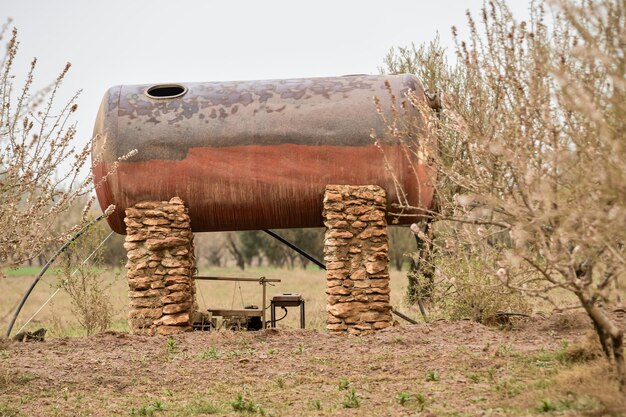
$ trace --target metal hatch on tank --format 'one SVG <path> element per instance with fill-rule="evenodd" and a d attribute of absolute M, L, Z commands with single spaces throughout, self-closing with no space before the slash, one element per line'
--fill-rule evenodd
<path fill-rule="evenodd" d="M 399 146 L 384 145 L 384 156 L 371 137 L 372 130 L 379 136 L 385 135 L 387 129 L 373 102 L 373 96 L 379 96 L 383 108 L 389 108 L 390 100 L 386 82 L 400 101 L 408 90 L 423 92 L 421 84 L 413 75 L 371 75 L 273 80 L 116 86 L 108 90 L 103 99 L 96 121 L 93 171 L 96 182 L 100 181 L 118 159 L 136 148 L 137 154 L 119 164 L 118 168 L 97 190 L 98 201 L 103 209 L 114 203 L 117 211 L 107 219 L 114 232 L 125 234 L 124 209 L 140 201 L 169 199 L 174 196 L 182 197 L 188 207 L 194 232 L 322 226 L 322 199 L 326 184 L 379 185 L 387 190 L 389 205 L 397 200 L 392 174 L 407 193 L 408 201 L 416 207 L 430 208 L 433 192 L 426 166 L 418 161 L 416 173 Z M 384 157 L 388 159 L 392 172 L 385 168 Z"/>

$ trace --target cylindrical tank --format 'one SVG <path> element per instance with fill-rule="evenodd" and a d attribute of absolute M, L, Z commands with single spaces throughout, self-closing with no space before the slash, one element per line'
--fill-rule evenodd
<path fill-rule="evenodd" d="M 374 104 L 373 96 L 380 97 L 382 109 L 390 109 L 390 91 L 401 101 L 408 90 L 424 91 L 417 77 L 405 75 L 361 75 L 338 77 L 252 81 L 117 86 L 107 90 L 99 110 L 94 130 L 95 144 L 92 159 L 99 203 L 103 209 L 114 203 L 116 210 L 107 220 L 116 233 L 125 234 L 124 209 L 142 200 L 167 200 L 174 196 L 182 198 L 188 207 L 193 230 L 197 232 L 322 226 L 322 200 L 326 184 L 379 185 L 387 189 L 389 206 L 397 201 L 397 188 L 402 187 L 409 202 L 416 207 L 429 208 L 432 201 L 433 190 L 425 164 L 411 164 L 407 158 L 415 158 L 398 146 L 391 144 L 375 145 L 372 132 L 383 138 L 388 130 Z M 106 173 L 112 171 L 116 162 L 134 149 L 137 153 L 119 162 L 117 168 L 102 182 Z"/>

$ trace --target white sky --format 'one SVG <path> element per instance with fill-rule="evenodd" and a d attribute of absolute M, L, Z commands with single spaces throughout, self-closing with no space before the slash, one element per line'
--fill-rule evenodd
<path fill-rule="evenodd" d="M 218 1 L 132 0 L 69 1 L 0 0 L 0 20 L 10 16 L 19 31 L 20 46 L 17 75 L 24 74 L 31 57 L 37 57 L 39 64 L 35 79 L 41 86 L 53 79 L 68 60 L 73 65 L 63 89 L 62 100 L 82 88 L 77 115 L 79 137 L 85 140 L 90 136 L 101 97 L 112 85 L 170 82 L 291 78 L 377 72 L 389 47 L 428 42 L 439 32 L 443 46 L 453 49 L 450 27 L 455 25 L 461 29 L 466 26 L 465 10 L 470 9 L 476 17 L 483 5 L 483 0 L 343 1 Z M 520 20 L 527 16 L 530 0 L 509 0 L 514 15 Z"/>

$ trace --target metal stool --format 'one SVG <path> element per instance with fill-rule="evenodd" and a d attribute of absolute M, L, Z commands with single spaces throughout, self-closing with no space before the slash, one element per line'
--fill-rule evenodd
<path fill-rule="evenodd" d="M 270 323 L 272 328 L 276 327 L 276 316 L 275 311 L 276 307 L 295 307 L 300 306 L 300 328 L 305 329 L 305 302 L 300 294 L 288 293 L 284 293 L 282 294 L 278 294 L 273 296 L 270 303 L 271 310 L 271 314 Z"/>

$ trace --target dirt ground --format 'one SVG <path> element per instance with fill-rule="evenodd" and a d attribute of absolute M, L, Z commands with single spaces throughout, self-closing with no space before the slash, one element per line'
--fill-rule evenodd
<path fill-rule="evenodd" d="M 617 391 L 615 381 L 606 377 L 607 367 L 603 359 L 595 359 L 587 321 L 580 313 L 519 320 L 514 329 L 495 329 L 468 321 L 405 325 L 361 337 L 340 337 L 313 330 L 270 329 L 257 332 L 198 332 L 179 335 L 173 338 L 136 336 L 118 332 L 107 332 L 91 337 L 62 338 L 40 343 L 6 342 L 0 349 L 0 416 L 171 416 L 256 414 L 278 416 L 325 415 L 352 416 L 401 416 L 550 415 L 626 415 L 626 402 Z"/>

